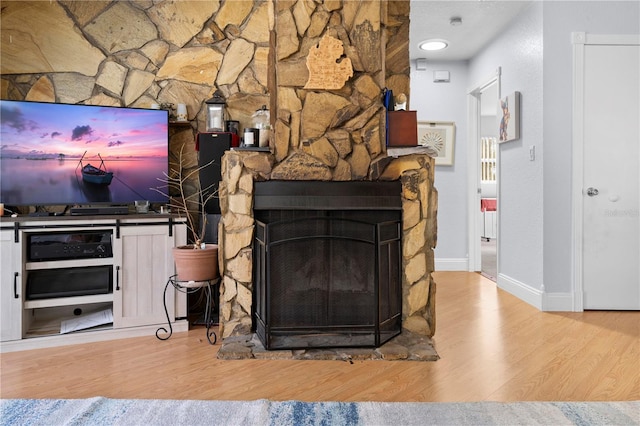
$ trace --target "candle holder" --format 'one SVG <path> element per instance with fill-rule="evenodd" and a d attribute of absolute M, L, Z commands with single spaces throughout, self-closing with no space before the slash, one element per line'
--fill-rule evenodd
<path fill-rule="evenodd" d="M 226 103 L 224 98 L 219 90 L 214 93 L 213 97 L 205 101 L 207 114 L 206 125 L 207 132 L 222 132 L 225 120 L 225 111 Z"/>

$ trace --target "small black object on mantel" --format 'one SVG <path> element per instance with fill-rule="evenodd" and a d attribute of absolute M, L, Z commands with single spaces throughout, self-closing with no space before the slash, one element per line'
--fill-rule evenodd
<path fill-rule="evenodd" d="M 232 147 L 231 150 L 246 151 L 266 152 L 270 152 L 270 148 L 268 147 L 248 146 L 241 146 L 239 147 Z"/>

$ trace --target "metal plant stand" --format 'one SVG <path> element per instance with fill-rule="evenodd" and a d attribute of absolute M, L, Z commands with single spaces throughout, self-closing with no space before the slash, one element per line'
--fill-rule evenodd
<path fill-rule="evenodd" d="M 201 281 L 182 281 L 177 279 L 177 275 L 173 275 L 168 280 L 165 286 L 163 300 L 165 312 L 168 324 L 169 330 L 164 327 L 160 327 L 156 332 L 156 337 L 161 340 L 166 340 L 170 338 L 173 332 L 171 321 L 168 311 L 166 297 L 168 289 L 170 285 L 177 290 L 186 294 L 194 293 L 201 289 L 204 289 L 206 298 L 204 320 L 206 327 L 206 335 L 207 339 L 211 345 L 215 344 L 217 340 L 216 331 L 211 331 L 211 327 L 214 323 L 212 316 L 212 289 L 220 281 L 219 277 L 213 279 Z M 166 333 L 165 338 L 159 335 L 160 332 Z"/>

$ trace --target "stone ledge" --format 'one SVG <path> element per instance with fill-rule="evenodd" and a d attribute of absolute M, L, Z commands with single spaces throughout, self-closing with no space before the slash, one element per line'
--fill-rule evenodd
<path fill-rule="evenodd" d="M 435 361 L 440 358 L 435 349 L 432 341 L 429 337 L 404 330 L 401 334 L 378 348 L 349 348 L 294 350 L 266 350 L 255 334 L 232 336 L 224 339 L 217 355 L 217 359 L 230 360 L 255 359 L 280 360 L 338 360 L 350 362 L 357 361 L 375 360 L 398 361 Z"/>

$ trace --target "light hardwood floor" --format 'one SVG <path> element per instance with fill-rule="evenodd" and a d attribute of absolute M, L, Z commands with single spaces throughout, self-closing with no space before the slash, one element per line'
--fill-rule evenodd
<path fill-rule="evenodd" d="M 434 273 L 437 284 L 437 329 L 434 342 L 441 359 L 435 362 L 395 361 L 371 361 L 350 363 L 341 361 L 265 361 L 261 360 L 221 361 L 216 359 L 217 346 L 208 345 L 202 328 L 175 334 L 167 341 L 159 341 L 154 336 L 64 347 L 1 354 L 1 398 L 80 398 L 103 396 L 112 398 L 252 400 L 256 399 L 322 401 L 405 401 L 640 400 L 640 312 L 618 312 L 550 313 L 541 312 L 496 287 L 495 283 L 475 273 L 457 272 Z"/>

